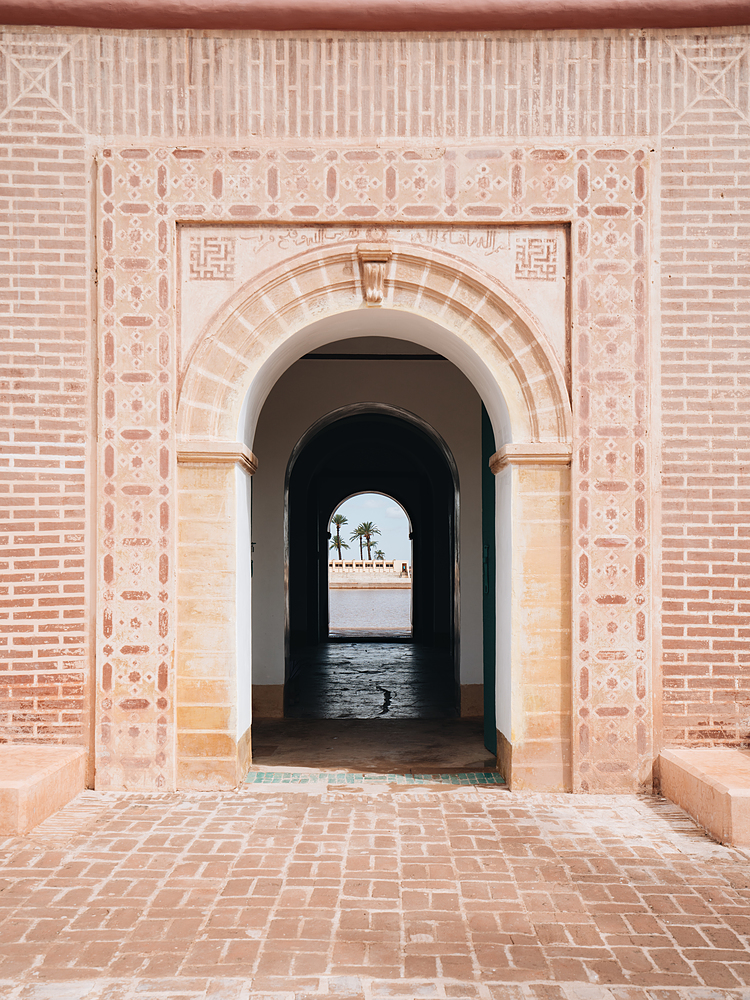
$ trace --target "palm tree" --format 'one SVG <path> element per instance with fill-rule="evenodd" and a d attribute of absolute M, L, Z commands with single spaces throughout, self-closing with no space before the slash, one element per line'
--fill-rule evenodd
<path fill-rule="evenodd" d="M 337 540 L 335 537 L 331 539 L 329 549 L 337 552 L 337 557 L 340 561 L 342 558 L 341 549 L 347 550 L 350 547 L 347 542 L 340 538 Z"/>
<path fill-rule="evenodd" d="M 358 540 L 360 549 L 360 559 L 363 560 L 363 551 L 364 529 L 364 525 L 360 524 L 353 532 L 349 539 L 352 541 Z"/>
<path fill-rule="evenodd" d="M 330 549 L 336 549 L 338 556 L 338 560 L 342 559 L 341 548 L 348 549 L 349 545 L 341 538 L 340 531 L 341 527 L 348 523 L 347 519 L 344 515 L 336 513 L 331 519 L 331 523 L 336 526 L 336 531 L 335 536 L 331 541 Z"/>
<path fill-rule="evenodd" d="M 381 549 L 377 549 L 374 556 L 375 560 L 379 560 L 384 561 L 386 557 L 384 551 Z"/>
<path fill-rule="evenodd" d="M 373 522 L 366 521 L 361 524 L 362 534 L 368 553 L 368 560 L 371 560 L 371 548 L 374 544 L 374 536 L 380 535 L 380 531 Z"/>

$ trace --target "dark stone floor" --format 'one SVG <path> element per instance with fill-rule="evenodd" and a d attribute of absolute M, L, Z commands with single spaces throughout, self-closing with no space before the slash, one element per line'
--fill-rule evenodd
<path fill-rule="evenodd" d="M 448 652 L 408 641 L 368 641 L 352 636 L 349 640 L 328 642 L 292 654 L 291 675 L 287 681 L 285 714 L 288 718 L 311 719 L 446 719 L 458 716 L 457 694 L 452 655 Z"/>

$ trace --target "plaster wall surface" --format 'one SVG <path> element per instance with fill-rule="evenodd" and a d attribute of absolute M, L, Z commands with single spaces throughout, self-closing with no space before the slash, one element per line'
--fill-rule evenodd
<path fill-rule="evenodd" d="M 750 685 L 746 664 L 748 391 L 743 361 L 748 345 L 747 206 L 750 189 L 750 35 L 742 26 L 727 28 L 374 35 L 330 32 L 211 32 L 6 28 L 0 38 L 0 170 L 6 220 L 2 241 L 3 418 L 1 507 L 5 519 L 1 725 L 5 740 L 100 745 L 97 779 L 101 787 L 171 788 L 175 782 L 176 472 L 178 401 L 193 382 L 181 365 L 177 286 L 177 224 L 304 223 L 564 225 L 570 227 L 570 391 L 572 411 L 572 764 L 575 788 L 631 788 L 647 778 L 656 745 L 746 745 L 750 731 Z"/>
<path fill-rule="evenodd" d="M 290 27 L 348 31 L 486 31 L 543 29 L 634 28 L 711 26 L 742 23 L 747 15 L 742 0 L 569 0 L 562 5 L 556 0 L 542 0 L 530 7 L 515 0 L 466 0 L 459 6 L 440 0 L 414 0 L 407 6 L 397 0 L 374 0 L 365 7 L 343 0 L 259 0 L 249 7 L 238 0 L 189 0 L 181 3 L 167 2 L 155 6 L 147 0 L 124 0 L 114 9 L 102 0 L 4 0 L 0 5 L 0 19 L 9 24 L 72 25 L 127 28 L 258 29 L 285 30 Z"/>

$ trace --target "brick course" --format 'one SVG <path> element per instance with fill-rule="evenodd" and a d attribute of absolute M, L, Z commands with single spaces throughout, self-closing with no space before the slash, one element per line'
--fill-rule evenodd
<path fill-rule="evenodd" d="M 750 540 L 747 465 L 750 458 L 750 376 L 747 371 L 750 343 L 750 277 L 747 269 L 750 196 L 750 121 L 715 94 L 700 100 L 666 132 L 662 140 L 661 349 L 663 413 L 662 478 L 664 740 L 667 745 L 707 743 L 747 746 L 750 738 L 750 628 Z"/>
<path fill-rule="evenodd" d="M 0 201 L 4 218 L 0 230 L 0 385 L 3 428 L 0 434 L 0 511 L 2 538 L 0 597 L 0 740 L 82 743 L 88 727 L 85 692 L 91 667 L 86 634 L 86 480 L 85 457 L 91 426 L 91 353 L 89 314 L 88 230 L 85 145 L 79 130 L 49 101 L 33 92 L 6 109 L 0 121 Z"/>

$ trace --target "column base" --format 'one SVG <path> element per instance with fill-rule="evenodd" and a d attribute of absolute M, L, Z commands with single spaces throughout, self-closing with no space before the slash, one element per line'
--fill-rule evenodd
<path fill-rule="evenodd" d="M 226 733 L 191 734 L 191 747 L 194 751 L 203 749 L 206 755 L 180 756 L 178 761 L 177 784 L 178 790 L 198 790 L 205 791 L 234 789 L 242 782 L 252 764 L 251 735 L 251 726 L 239 739 L 234 739 Z"/>
<path fill-rule="evenodd" d="M 507 786 L 511 791 L 564 792 L 572 791 L 570 759 L 570 748 L 563 743 L 540 741 L 529 741 L 514 745 L 498 729 L 497 734 L 497 753 L 498 769 L 503 776 Z"/>

